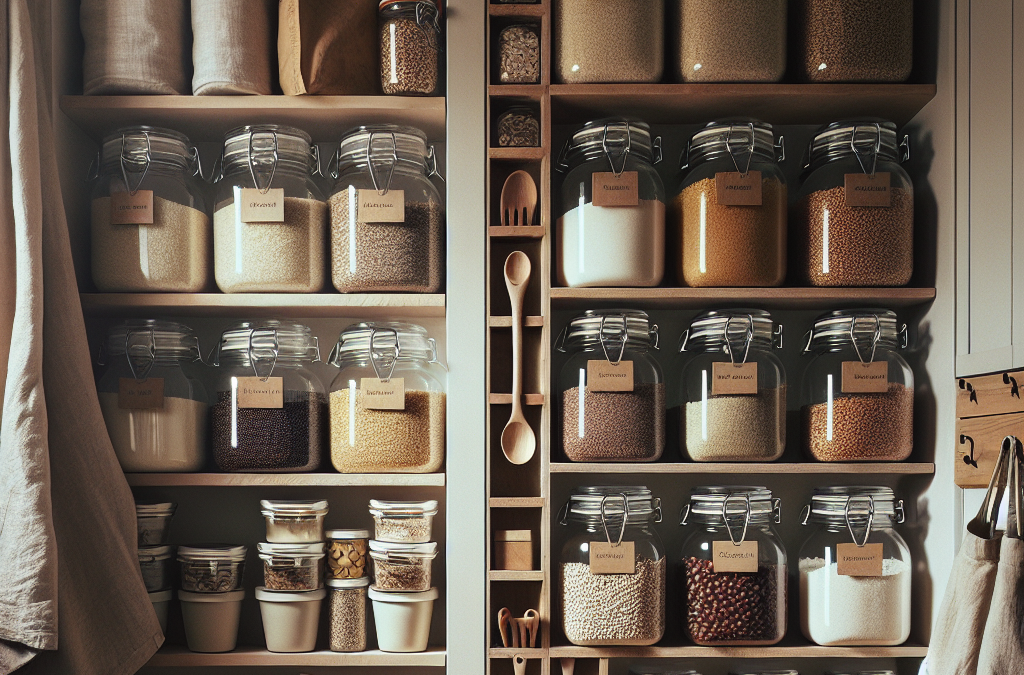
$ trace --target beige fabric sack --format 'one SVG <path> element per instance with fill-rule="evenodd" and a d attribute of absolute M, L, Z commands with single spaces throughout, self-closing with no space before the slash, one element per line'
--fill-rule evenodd
<path fill-rule="evenodd" d="M 322 95 L 375 95 L 380 93 L 379 50 L 377 16 L 378 0 L 279 0 L 278 54 L 280 83 L 285 95 L 317 94 Z"/>
<path fill-rule="evenodd" d="M 83 64 L 84 93 L 95 95 L 136 94 L 189 94 L 191 72 L 189 0 L 81 0 L 80 23 L 85 45 Z"/>
<path fill-rule="evenodd" d="M 191 0 L 191 16 L 193 39 L 193 65 L 192 90 L 195 95 L 273 94 L 276 61 L 277 0 Z"/>

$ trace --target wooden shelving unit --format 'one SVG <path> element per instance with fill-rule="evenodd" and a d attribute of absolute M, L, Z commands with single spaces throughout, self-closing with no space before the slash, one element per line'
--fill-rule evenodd
<path fill-rule="evenodd" d="M 688 309 L 735 304 L 751 305 L 776 309 L 803 309 L 836 308 L 852 306 L 879 306 L 899 308 L 930 303 L 935 297 L 935 288 L 677 288 L 556 288 L 551 288 L 551 303 L 554 308 L 574 309 L 609 303 L 629 302 L 649 307 Z"/>
<path fill-rule="evenodd" d="M 250 317 L 256 312 L 270 316 L 292 318 L 326 318 L 349 317 L 384 318 L 393 316 L 410 317 L 445 317 L 445 296 L 441 294 L 350 294 L 331 293 L 311 294 L 235 294 L 213 293 L 184 294 L 172 293 L 129 294 L 119 293 L 81 293 L 81 300 L 84 313 L 89 316 L 103 316 L 122 317 L 162 315 L 232 318 Z"/>
<path fill-rule="evenodd" d="M 906 645 L 891 647 L 825 647 L 814 645 L 802 645 L 757 647 L 704 647 L 700 646 L 638 647 L 589 647 L 567 646 L 550 647 L 548 655 L 552 658 L 665 658 L 802 658 L 923 658 L 927 653 L 927 647 L 919 645 Z"/>
<path fill-rule="evenodd" d="M 330 473 L 249 474 L 219 473 L 127 473 L 126 477 L 129 485 L 140 487 L 230 487 L 234 486 L 287 487 L 302 486 L 319 487 L 378 486 L 432 486 L 443 487 L 446 483 L 445 473 L 419 474 L 352 474 Z"/>
<path fill-rule="evenodd" d="M 829 475 L 833 474 L 856 475 L 886 474 L 893 475 L 929 475 L 934 473 L 934 463 L 821 463 L 806 462 L 748 463 L 709 463 L 687 462 L 672 463 L 668 462 L 648 463 L 550 463 L 551 474 L 681 474 L 732 475 Z"/>
<path fill-rule="evenodd" d="M 164 647 L 147 663 L 147 667 L 170 667 L 187 668 L 210 667 L 442 667 L 446 665 L 446 652 L 443 648 L 433 647 L 422 653 L 388 653 L 375 650 L 355 653 L 340 653 L 329 651 L 317 651 L 305 653 L 276 653 L 258 648 L 242 646 L 231 652 L 212 654 L 194 653 L 182 647 Z"/>

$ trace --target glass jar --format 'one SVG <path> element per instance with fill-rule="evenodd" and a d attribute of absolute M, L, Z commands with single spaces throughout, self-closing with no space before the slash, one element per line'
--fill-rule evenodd
<path fill-rule="evenodd" d="M 785 158 L 782 136 L 776 143 L 771 124 L 752 121 L 712 122 L 693 136 L 689 143 L 687 165 L 682 168 L 686 175 L 672 204 L 673 218 L 680 234 L 675 239 L 682 246 L 674 254 L 679 279 L 687 285 L 697 287 L 769 287 L 782 285 L 786 277 L 787 187 L 785 178 L 777 162 Z"/>
<path fill-rule="evenodd" d="M 558 384 L 561 395 L 561 412 L 562 447 L 569 460 L 579 462 L 612 461 L 647 462 L 658 461 L 665 448 L 665 385 L 661 367 L 650 352 L 658 344 L 658 326 L 650 323 L 647 313 L 639 310 L 588 310 L 570 322 L 556 343 L 556 350 L 570 354 L 559 376 Z"/>
<path fill-rule="evenodd" d="M 199 292 L 209 285 L 212 242 L 198 152 L 185 135 L 168 129 L 139 126 L 122 129 L 104 139 L 94 165 L 91 211 L 91 236 L 92 276 L 97 289 L 103 292 Z"/>
<path fill-rule="evenodd" d="M 322 542 L 294 544 L 258 542 L 258 552 L 264 567 L 264 587 L 269 590 L 284 591 L 309 591 L 321 589 L 324 581 L 323 566 L 326 545 Z"/>
<path fill-rule="evenodd" d="M 819 130 L 810 145 L 808 163 L 803 172 L 801 188 L 794 211 L 794 237 L 800 244 L 796 247 L 798 276 L 811 286 L 904 286 L 910 281 L 913 270 L 914 191 L 910 177 L 898 162 L 909 158 L 909 139 L 905 137 L 898 143 L 895 124 L 883 121 L 834 122 Z"/>
<path fill-rule="evenodd" d="M 555 61 L 553 75 L 560 83 L 655 83 L 661 81 L 664 69 L 665 17 L 664 0 L 602 0 L 599 4 L 589 0 L 553 0 L 554 17 L 552 43 Z"/>
<path fill-rule="evenodd" d="M 817 461 L 901 461 L 908 458 L 913 448 L 914 376 L 908 364 L 895 350 L 907 346 L 906 325 L 898 325 L 895 313 L 882 309 L 835 310 L 816 319 L 804 352 L 814 354 L 804 373 L 802 420 L 804 448 Z"/>
<path fill-rule="evenodd" d="M 243 126 L 229 131 L 225 137 L 220 173 L 215 179 L 214 246 L 215 276 L 218 287 L 225 293 L 260 292 L 318 292 L 324 287 L 327 243 L 327 206 L 314 177 L 320 173 L 318 151 L 305 132 L 291 127 L 272 125 Z"/>
<path fill-rule="evenodd" d="M 913 28 L 914 0 L 870 0 L 854 3 L 843 0 L 796 0 L 794 7 L 794 25 L 797 29 L 795 54 L 799 76 L 809 82 L 852 82 L 897 83 L 907 80 L 912 71 L 914 34 Z"/>
<path fill-rule="evenodd" d="M 372 499 L 369 503 L 369 511 L 374 521 L 375 529 L 375 538 L 379 541 L 399 543 L 427 543 L 431 538 L 432 522 L 438 511 L 438 504 L 437 500 L 415 501 L 387 501 Z"/>
<path fill-rule="evenodd" d="M 905 541 L 893 528 L 893 523 L 904 523 L 903 502 L 895 500 L 894 492 L 888 487 L 817 487 L 802 515 L 802 524 L 811 526 L 812 533 L 799 551 L 800 615 L 803 636 L 817 644 L 828 646 L 895 646 L 907 641 L 911 627 L 912 558 Z"/>
<path fill-rule="evenodd" d="M 682 82 L 751 82 L 772 83 L 781 81 L 786 69 L 787 0 L 675 0 L 673 55 L 677 78 Z"/>
<path fill-rule="evenodd" d="M 665 191 L 663 183 L 654 166 L 662 160 L 660 137 L 652 137 L 647 123 L 622 119 L 608 119 L 588 123 L 574 134 L 561 153 L 557 169 L 564 173 L 556 229 L 558 284 L 571 287 L 609 286 L 646 287 L 657 286 L 663 278 L 665 251 Z"/>
<path fill-rule="evenodd" d="M 341 370 L 331 385 L 330 402 L 330 441 L 332 464 L 341 473 L 429 473 L 438 471 L 444 460 L 446 395 L 444 369 L 437 359 L 436 344 L 421 325 L 397 322 L 354 323 L 342 331 L 329 361 Z"/>
<path fill-rule="evenodd" d="M 583 646 L 619 645 L 628 646 L 648 646 L 660 641 L 665 631 L 666 562 L 663 544 L 652 526 L 661 520 L 660 499 L 654 498 L 648 488 L 641 486 L 588 486 L 576 488 L 559 515 L 559 523 L 570 527 L 569 538 L 562 548 L 560 562 L 560 580 L 563 630 L 570 643 Z"/>
<path fill-rule="evenodd" d="M 247 551 L 246 546 L 225 544 L 201 544 L 192 546 L 180 546 L 177 551 L 177 558 L 181 566 L 180 584 L 182 591 L 198 593 L 224 593 L 241 589 L 242 585 L 245 558 Z"/>
<path fill-rule="evenodd" d="M 374 562 L 374 590 L 386 592 L 421 592 L 430 590 L 432 561 L 437 555 L 437 543 L 433 542 L 406 544 L 371 540 L 369 544 L 370 555 Z"/>
<path fill-rule="evenodd" d="M 497 120 L 497 138 L 499 147 L 540 147 L 540 126 L 534 111 L 526 106 L 514 106 L 500 115 Z"/>
<path fill-rule="evenodd" d="M 512 84 L 539 84 L 541 79 L 540 44 L 539 27 L 526 24 L 515 24 L 500 30 L 498 41 L 499 79 L 501 83 Z"/>
<path fill-rule="evenodd" d="M 189 327 L 175 323 L 152 320 L 130 320 L 109 330 L 100 352 L 100 363 L 108 366 L 97 382 L 98 399 L 113 447 L 123 470 L 127 472 L 199 472 L 206 464 L 206 444 L 208 399 L 205 389 L 197 377 L 193 364 L 201 359 L 198 338 Z"/>
<path fill-rule="evenodd" d="M 440 0 L 381 0 L 379 6 L 381 85 L 385 95 L 433 95 L 437 89 L 439 73 L 439 54 L 441 46 Z"/>
<path fill-rule="evenodd" d="M 136 502 L 136 508 L 138 543 L 138 547 L 166 545 L 168 541 L 169 524 L 176 509 L 176 503 L 144 503 Z"/>
<path fill-rule="evenodd" d="M 697 645 L 770 645 L 778 643 L 785 635 L 787 623 L 787 559 L 785 549 L 772 524 L 780 522 L 780 503 L 766 487 L 720 486 L 694 487 L 681 519 L 681 525 L 695 524 L 696 529 L 683 543 L 682 554 L 685 577 L 686 631 Z"/>
<path fill-rule="evenodd" d="M 695 318 L 683 337 L 680 352 L 692 354 L 683 371 L 681 396 L 686 410 L 681 416 L 681 445 L 693 461 L 773 461 L 782 456 L 785 448 L 786 426 L 786 377 L 782 363 L 772 352 L 772 348 L 781 348 L 783 326 L 776 327 L 768 311 L 752 309 L 710 310 Z"/>
<path fill-rule="evenodd" d="M 137 553 L 143 580 L 148 594 L 169 589 L 173 586 L 172 577 L 172 565 L 173 547 L 165 545 L 146 547 L 139 547 Z"/>
<path fill-rule="evenodd" d="M 329 595 L 329 640 L 330 650 L 336 652 L 360 652 L 366 650 L 367 640 L 366 614 L 368 578 L 357 578 L 353 579 L 327 579 Z"/>
<path fill-rule="evenodd" d="M 629 675 L 701 675 L 697 671 L 690 669 L 685 669 L 673 666 L 649 665 L 645 664 L 631 666 L 629 670 Z"/>
<path fill-rule="evenodd" d="M 307 326 L 286 321 L 269 320 L 260 322 L 242 322 L 223 332 L 213 363 L 218 366 L 215 388 L 217 398 L 210 412 L 214 455 L 219 470 L 231 472 L 263 472 L 270 473 L 314 471 L 319 467 L 326 428 L 325 416 L 327 399 L 323 387 L 306 365 L 320 361 L 318 342 Z"/>
<path fill-rule="evenodd" d="M 327 500 L 260 500 L 261 511 L 266 520 L 266 537 L 268 542 L 293 544 L 322 542 L 324 538 L 324 520 L 328 510 Z"/>
<path fill-rule="evenodd" d="M 339 292 L 407 292 L 434 293 L 440 290 L 444 274 L 445 216 L 440 195 L 429 177 L 437 175 L 433 145 L 428 147 L 425 134 L 418 129 L 390 124 L 356 128 L 345 135 L 334 158 L 335 169 L 330 172 L 336 182 L 329 202 L 331 229 L 331 260 L 333 285 Z"/>
<path fill-rule="evenodd" d="M 327 543 L 327 574 L 329 586 L 332 580 L 360 579 L 366 575 L 366 568 L 368 549 L 369 531 L 362 529 L 349 530 L 341 529 L 326 531 Z"/>

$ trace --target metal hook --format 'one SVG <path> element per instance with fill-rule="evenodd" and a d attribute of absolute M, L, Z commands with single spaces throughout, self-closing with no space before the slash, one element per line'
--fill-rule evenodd
<path fill-rule="evenodd" d="M 397 149 L 397 138 L 394 132 L 371 132 L 368 136 L 366 148 L 366 159 L 372 181 L 375 189 L 379 195 L 386 194 L 390 188 L 396 166 L 398 162 Z M 376 164 L 374 161 L 376 153 L 373 150 L 373 145 L 375 138 L 379 135 L 391 138 L 391 150 L 390 157 L 384 156 L 384 159 L 390 159 L 391 161 L 387 176 L 387 180 L 382 189 L 377 176 Z"/>
<path fill-rule="evenodd" d="M 612 541 L 608 531 L 606 511 L 606 504 L 609 499 L 618 497 L 622 500 L 623 508 L 623 513 L 618 540 L 612 545 L 616 547 L 621 545 L 629 515 L 628 500 L 624 492 L 616 495 L 605 495 L 602 499 L 600 509 L 601 520 L 607 542 L 611 545 Z"/>
<path fill-rule="evenodd" d="M 962 444 L 969 443 L 970 447 L 970 452 L 962 457 L 965 464 L 972 466 L 977 469 L 978 468 L 978 464 L 974 455 L 974 448 L 975 446 L 973 438 L 964 434 L 960 434 L 959 439 L 959 443 Z"/>
<path fill-rule="evenodd" d="M 869 495 L 856 495 L 848 498 L 845 507 L 845 518 L 848 529 L 855 544 L 859 547 L 863 547 L 867 543 L 872 527 L 874 510 L 875 510 L 873 498 Z M 868 504 L 867 518 L 867 522 L 862 540 L 858 543 L 851 519 L 851 507 L 855 500 L 867 500 Z"/>
<path fill-rule="evenodd" d="M 732 346 L 729 333 L 729 329 L 733 320 L 744 318 L 739 316 L 730 316 L 725 325 L 723 331 L 723 335 L 725 343 L 725 348 L 730 357 L 730 362 L 735 366 L 734 350 Z M 747 324 L 747 328 L 745 332 L 745 347 L 741 364 L 745 364 L 749 355 L 749 351 L 753 336 L 753 320 L 752 315 L 746 314 Z"/>
<path fill-rule="evenodd" d="M 133 377 L 138 381 L 146 380 L 155 362 L 155 330 L 153 326 L 140 330 L 127 330 L 125 336 L 125 352 Z M 148 342 L 139 343 L 135 340 L 137 336 L 148 337 Z M 141 373 L 136 371 L 136 360 L 141 357 L 139 365 Z"/>
<path fill-rule="evenodd" d="M 1009 373 L 1003 373 L 1003 383 L 1011 385 L 1010 397 L 1020 398 L 1018 383 L 1014 377 L 1009 375 Z"/>
<path fill-rule="evenodd" d="M 252 328 L 249 330 L 247 355 L 255 376 L 264 382 L 271 377 L 276 365 L 279 355 L 279 342 L 277 330 L 273 329 Z M 272 336 L 273 340 L 272 344 L 269 348 L 272 359 L 270 363 L 270 368 L 265 376 L 261 375 L 257 364 L 263 361 L 254 347 L 253 341 L 257 334 L 261 337 L 266 336 Z"/>
<path fill-rule="evenodd" d="M 880 321 L 878 315 L 871 315 L 871 317 L 863 316 L 854 317 L 851 323 L 849 334 L 856 353 L 861 363 L 873 363 L 875 357 L 877 345 L 880 340 L 881 334 Z M 860 351 L 855 334 L 856 327 L 859 320 L 873 318 L 875 323 L 875 329 L 872 341 L 871 352 L 869 360 L 865 361 Z"/>
<path fill-rule="evenodd" d="M 745 495 L 728 494 L 722 504 L 722 516 L 731 542 L 737 546 L 744 543 L 751 515 L 751 509 L 749 495 Z M 745 507 L 743 527 L 739 540 L 737 541 L 733 534 L 732 527 L 729 522 L 728 511 L 728 503 L 734 499 L 743 499 Z"/>
<path fill-rule="evenodd" d="M 754 153 L 755 144 L 754 125 L 751 121 L 748 125 L 750 133 L 747 164 L 744 171 L 740 171 L 737 159 L 733 150 L 731 143 L 732 134 L 734 129 L 734 125 L 730 125 L 727 133 L 726 142 L 726 148 L 733 162 L 737 172 L 741 174 L 745 178 L 749 173 L 750 167 Z"/>
<path fill-rule="evenodd" d="M 860 128 L 871 128 L 871 126 L 865 125 L 856 125 L 851 135 L 850 144 L 851 150 L 858 161 L 863 172 L 873 177 L 876 171 L 878 158 L 881 147 L 881 125 L 875 122 L 872 127 L 875 129 L 876 135 L 873 153 L 871 171 L 869 172 L 865 166 L 860 153 L 857 148 L 856 141 L 857 134 Z"/>

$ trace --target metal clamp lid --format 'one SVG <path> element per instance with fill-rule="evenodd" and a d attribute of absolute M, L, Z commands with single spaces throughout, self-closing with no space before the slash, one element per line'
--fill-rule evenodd
<path fill-rule="evenodd" d="M 855 309 L 833 311 L 817 318 L 807 336 L 804 353 L 831 347 L 853 345 L 860 360 L 865 363 L 873 361 L 876 349 L 880 347 L 888 349 L 907 348 L 909 341 L 909 336 L 906 324 L 899 324 L 895 312 L 885 309 Z M 863 352 L 859 343 L 870 344 L 870 352 L 865 348 Z"/>
<path fill-rule="evenodd" d="M 600 347 L 608 358 L 608 344 L 613 343 L 612 351 L 619 349 L 619 360 L 627 346 L 636 349 L 657 349 L 659 341 L 658 325 L 651 323 L 648 315 L 641 310 L 619 309 L 609 310 L 588 310 L 581 315 L 574 318 L 561 332 L 556 340 L 555 348 L 563 353 L 570 347 Z"/>
<path fill-rule="evenodd" d="M 891 488 L 880 486 L 836 486 L 832 487 L 815 488 L 810 504 L 803 508 L 800 518 L 801 525 L 806 525 L 810 522 L 841 524 L 845 525 L 854 543 L 860 548 L 866 544 L 872 529 L 879 527 L 888 527 L 893 521 L 900 524 L 906 521 L 903 500 L 897 500 Z M 861 535 L 856 534 L 859 528 Z"/>
<path fill-rule="evenodd" d="M 317 362 L 321 361 L 318 339 L 306 325 L 273 319 L 260 322 L 243 322 L 225 330 L 215 350 L 209 357 L 210 363 L 215 366 L 220 366 L 220 357 L 226 354 L 233 358 L 238 358 L 245 364 L 251 365 L 256 376 L 264 380 L 270 377 L 280 360 Z"/>
<path fill-rule="evenodd" d="M 110 329 L 106 339 L 100 346 L 97 356 L 97 363 L 102 366 L 107 364 L 107 357 L 125 355 L 134 378 L 141 381 L 147 378 L 150 371 L 155 364 L 167 362 L 189 362 L 202 361 L 201 350 L 198 336 L 187 326 L 172 322 L 153 320 L 129 320 Z"/>
<path fill-rule="evenodd" d="M 714 310 L 705 312 L 695 318 L 681 337 L 678 352 L 686 352 L 690 346 L 707 351 L 711 351 L 720 348 L 730 355 L 731 360 L 735 363 L 733 343 L 743 345 L 743 363 L 745 363 L 751 346 L 763 349 L 782 349 L 783 339 L 783 328 L 781 324 L 776 325 L 767 311 L 755 309 L 737 309 L 735 310 Z"/>
<path fill-rule="evenodd" d="M 378 378 L 389 380 L 399 361 L 424 361 L 429 364 L 436 364 L 447 370 L 446 365 L 439 361 L 436 341 L 427 335 L 426 329 L 420 325 L 403 322 L 361 322 L 347 327 L 342 331 L 328 358 L 328 363 L 339 368 L 350 362 L 369 362 Z M 381 378 L 381 372 L 387 372 L 387 378 Z"/>
<path fill-rule="evenodd" d="M 783 162 L 786 156 L 784 136 L 774 137 L 772 125 L 753 119 L 713 121 L 692 136 L 688 141 L 679 163 L 682 171 L 710 159 L 729 156 L 737 172 L 745 175 L 749 172 L 751 163 L 755 154 L 774 162 Z M 745 169 L 741 169 L 737 153 L 747 152 Z"/>
<path fill-rule="evenodd" d="M 608 536 L 607 521 L 620 519 L 622 529 L 628 524 L 637 525 L 652 521 L 659 524 L 662 520 L 661 499 L 654 497 L 646 486 L 583 486 L 575 489 L 558 514 L 558 522 L 564 526 L 571 520 L 595 524 L 600 523 Z M 620 533 L 618 541 L 622 542 Z"/>
<path fill-rule="evenodd" d="M 726 526 L 734 543 L 741 543 L 745 537 L 747 526 L 752 523 L 761 524 L 772 522 L 776 524 L 781 523 L 781 499 L 773 498 L 770 489 L 760 486 L 699 486 L 691 490 L 690 500 L 680 512 L 679 525 L 687 526 L 691 516 L 695 516 L 699 522 Z M 744 518 L 740 539 L 736 540 L 732 531 L 732 522 L 739 517 Z M 736 508 L 738 503 L 743 508 Z"/>
<path fill-rule="evenodd" d="M 652 164 L 659 164 L 663 158 L 661 137 L 652 137 L 649 125 L 641 121 L 624 118 L 610 118 L 588 122 L 576 132 L 565 143 L 559 154 L 556 164 L 556 170 L 563 173 L 569 169 L 571 163 L 580 160 L 607 159 L 611 172 L 618 176 L 623 172 L 629 155 L 635 155 Z M 616 169 L 616 153 L 621 158 L 620 167 Z"/>
<path fill-rule="evenodd" d="M 874 175 L 879 159 L 904 162 L 909 160 L 911 152 L 909 137 L 905 135 L 899 140 L 895 124 L 887 120 L 875 119 L 865 119 L 836 122 L 821 127 L 815 134 L 809 144 L 804 170 L 825 162 L 852 156 L 856 158 L 861 169 L 865 174 Z"/>

